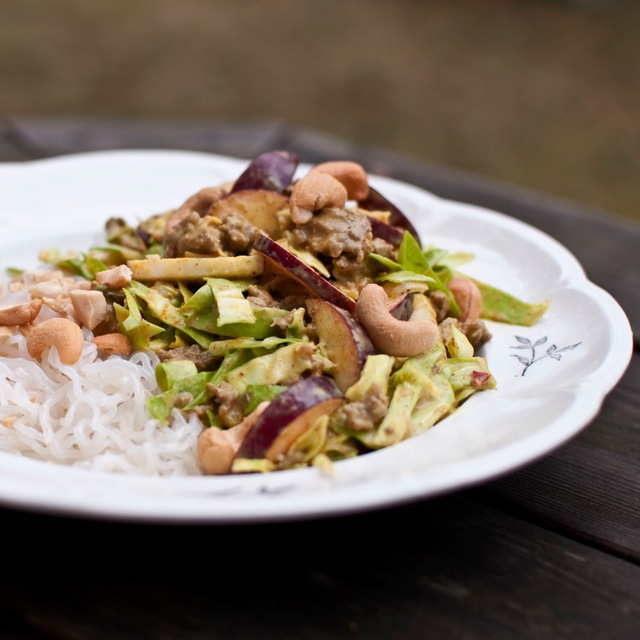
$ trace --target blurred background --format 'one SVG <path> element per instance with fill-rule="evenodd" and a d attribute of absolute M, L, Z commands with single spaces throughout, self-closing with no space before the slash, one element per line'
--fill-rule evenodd
<path fill-rule="evenodd" d="M 0 0 L 0 117 L 6 121 L 23 117 L 157 119 L 236 122 L 282 121 L 406 155 L 421 162 L 441 164 L 590 205 L 620 217 L 640 219 L 640 3 L 636 0 L 61 0 Z"/>

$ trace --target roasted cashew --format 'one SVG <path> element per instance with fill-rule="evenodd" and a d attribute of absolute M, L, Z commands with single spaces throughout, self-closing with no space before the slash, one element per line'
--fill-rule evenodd
<path fill-rule="evenodd" d="M 229 473 L 236 454 L 247 433 L 265 409 L 270 404 L 266 401 L 259 404 L 257 408 L 240 423 L 227 429 L 223 429 L 216 427 L 210 427 L 201 432 L 197 442 L 197 452 L 200 463 L 207 474 L 217 475 Z"/>
<path fill-rule="evenodd" d="M 381 286 L 372 283 L 366 285 L 360 292 L 356 305 L 356 314 L 359 321 L 364 327 L 376 349 L 388 355 L 402 357 L 420 354 L 430 349 L 440 334 L 437 325 L 429 319 L 423 319 L 406 321 L 398 320 L 389 313 L 387 294 Z"/>
<path fill-rule="evenodd" d="M 343 207 L 348 199 L 347 189 L 335 178 L 325 173 L 317 172 L 308 174 L 296 182 L 291 193 L 290 204 L 291 220 L 296 224 L 304 224 L 310 221 L 314 212 L 327 207 Z"/>
<path fill-rule="evenodd" d="M 35 325 L 30 331 L 27 337 L 27 350 L 32 357 L 38 359 L 47 348 L 56 347 L 61 362 L 68 365 L 73 364 L 78 360 L 82 352 L 83 344 L 83 335 L 79 326 L 71 320 L 60 317 L 54 317 Z"/>
<path fill-rule="evenodd" d="M 213 475 L 224 474 L 229 472 L 238 447 L 231 440 L 231 433 L 234 428 L 223 430 L 217 427 L 211 427 L 204 430 L 200 435 L 197 442 L 198 458 L 205 472 Z"/>
<path fill-rule="evenodd" d="M 369 187 L 367 174 L 364 168 L 360 164 L 350 161 L 330 161 L 315 165 L 308 173 L 323 173 L 331 176 L 335 178 L 346 188 L 348 199 L 359 201 L 365 199 L 369 193 Z"/>
<path fill-rule="evenodd" d="M 294 184 L 290 200 L 291 220 L 296 224 L 304 224 L 310 221 L 314 212 L 327 207 L 343 207 L 348 199 L 360 200 L 368 196 L 369 190 L 367 174 L 363 167 L 357 163 L 349 161 L 330 161 L 313 166 L 308 173 Z"/>
<path fill-rule="evenodd" d="M 95 279 L 97 283 L 105 286 L 111 289 L 119 289 L 124 287 L 130 283 L 132 279 L 132 270 L 126 265 L 124 264 L 101 271 L 100 271 L 95 274 Z"/>
<path fill-rule="evenodd" d="M 84 326 L 92 330 L 106 319 L 108 311 L 108 305 L 103 293 L 97 290 L 74 290 L 69 292 L 69 296 L 74 312 L 75 318 Z"/>
<path fill-rule="evenodd" d="M 127 356 L 131 353 L 132 347 L 130 340 L 126 335 L 119 333 L 110 333 L 94 337 L 92 341 L 96 346 L 99 349 L 109 355 L 114 355 L 114 354 Z"/>
<path fill-rule="evenodd" d="M 35 298 L 30 301 L 18 304 L 0 309 L 0 325 L 7 326 L 18 326 L 27 324 L 35 319 L 40 311 L 43 303 L 42 299 Z"/>
<path fill-rule="evenodd" d="M 482 311 L 482 296 L 480 291 L 476 284 L 470 279 L 460 276 L 454 276 L 447 284 L 447 285 L 460 309 L 460 315 L 458 319 L 462 322 L 473 322 L 479 319 Z"/>

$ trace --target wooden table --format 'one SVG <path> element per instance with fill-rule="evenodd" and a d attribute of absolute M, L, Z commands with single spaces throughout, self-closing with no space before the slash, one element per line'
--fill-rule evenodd
<path fill-rule="evenodd" d="M 640 226 L 579 205 L 273 121 L 247 126 L 227 123 L 0 120 L 0 161 L 18 161 L 103 148 L 182 148 L 249 158 L 276 147 L 299 152 L 303 160 L 356 159 L 373 171 L 413 183 L 448 198 L 479 204 L 515 216 L 555 236 L 581 260 L 591 280 L 613 293 L 628 315 L 636 338 L 636 350 L 621 382 L 607 397 L 599 414 L 580 435 L 548 456 L 494 482 L 423 502 L 353 516 L 263 526 L 172 526 L 93 521 L 0 509 L 4 549 L 0 579 L 0 638 L 640 639 Z"/>

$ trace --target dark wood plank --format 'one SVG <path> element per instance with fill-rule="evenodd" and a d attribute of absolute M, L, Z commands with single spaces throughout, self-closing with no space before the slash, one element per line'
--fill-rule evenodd
<path fill-rule="evenodd" d="M 545 458 L 502 479 L 470 492 L 474 497 L 510 513 L 514 513 L 552 529 L 628 558 L 640 565 L 640 483 L 638 479 L 638 460 L 640 456 L 640 401 L 637 390 L 640 386 L 640 355 L 635 354 L 628 370 L 616 391 L 608 396 L 598 417 L 574 440 Z"/>
<path fill-rule="evenodd" d="M 339 519 L 254 527 L 186 527 L 132 526 L 25 516 L 14 519 L 11 560 L 5 561 L 0 580 L 0 603 L 35 629 L 51 637 L 78 638 L 243 638 L 372 639 L 441 637 L 486 640 L 595 638 L 635 639 L 640 631 L 640 567 L 460 497 L 450 497 L 377 513 Z M 43 542 L 36 555 L 25 537 L 37 531 Z M 88 551 L 78 556 L 78 540 L 84 541 Z M 29 568 L 38 567 L 37 580 Z"/>
<path fill-rule="evenodd" d="M 49 636 L 36 630 L 18 614 L 12 611 L 8 611 L 0 603 L 0 637 L 12 640 L 46 640 Z"/>

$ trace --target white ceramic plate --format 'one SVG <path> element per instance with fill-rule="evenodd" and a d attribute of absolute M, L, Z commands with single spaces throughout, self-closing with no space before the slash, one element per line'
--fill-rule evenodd
<path fill-rule="evenodd" d="M 373 175 L 370 182 L 411 218 L 425 242 L 455 251 L 470 251 L 477 258 L 462 270 L 527 300 L 551 299 L 550 310 L 536 326 L 527 328 L 488 323 L 494 338 L 483 348 L 498 388 L 474 395 L 463 406 L 426 433 L 389 448 L 337 464 L 332 478 L 313 468 L 247 476 L 177 478 L 115 475 L 68 468 L 0 452 L 0 503 L 23 509 L 96 518 L 165 522 L 238 523 L 277 521 L 353 513 L 430 497 L 494 478 L 547 454 L 577 434 L 597 414 L 603 400 L 624 373 L 632 354 L 632 336 L 627 317 L 613 298 L 587 279 L 578 261 L 554 239 L 521 222 L 492 211 L 439 198 L 416 187 Z M 200 188 L 237 177 L 249 161 L 192 152 L 158 151 L 115 151 L 66 156 L 36 162 L 0 165 L 0 268 L 31 265 L 40 248 L 52 246 L 83 249 L 102 238 L 103 225 L 108 216 L 119 215 L 131 221 L 174 207 Z"/>

